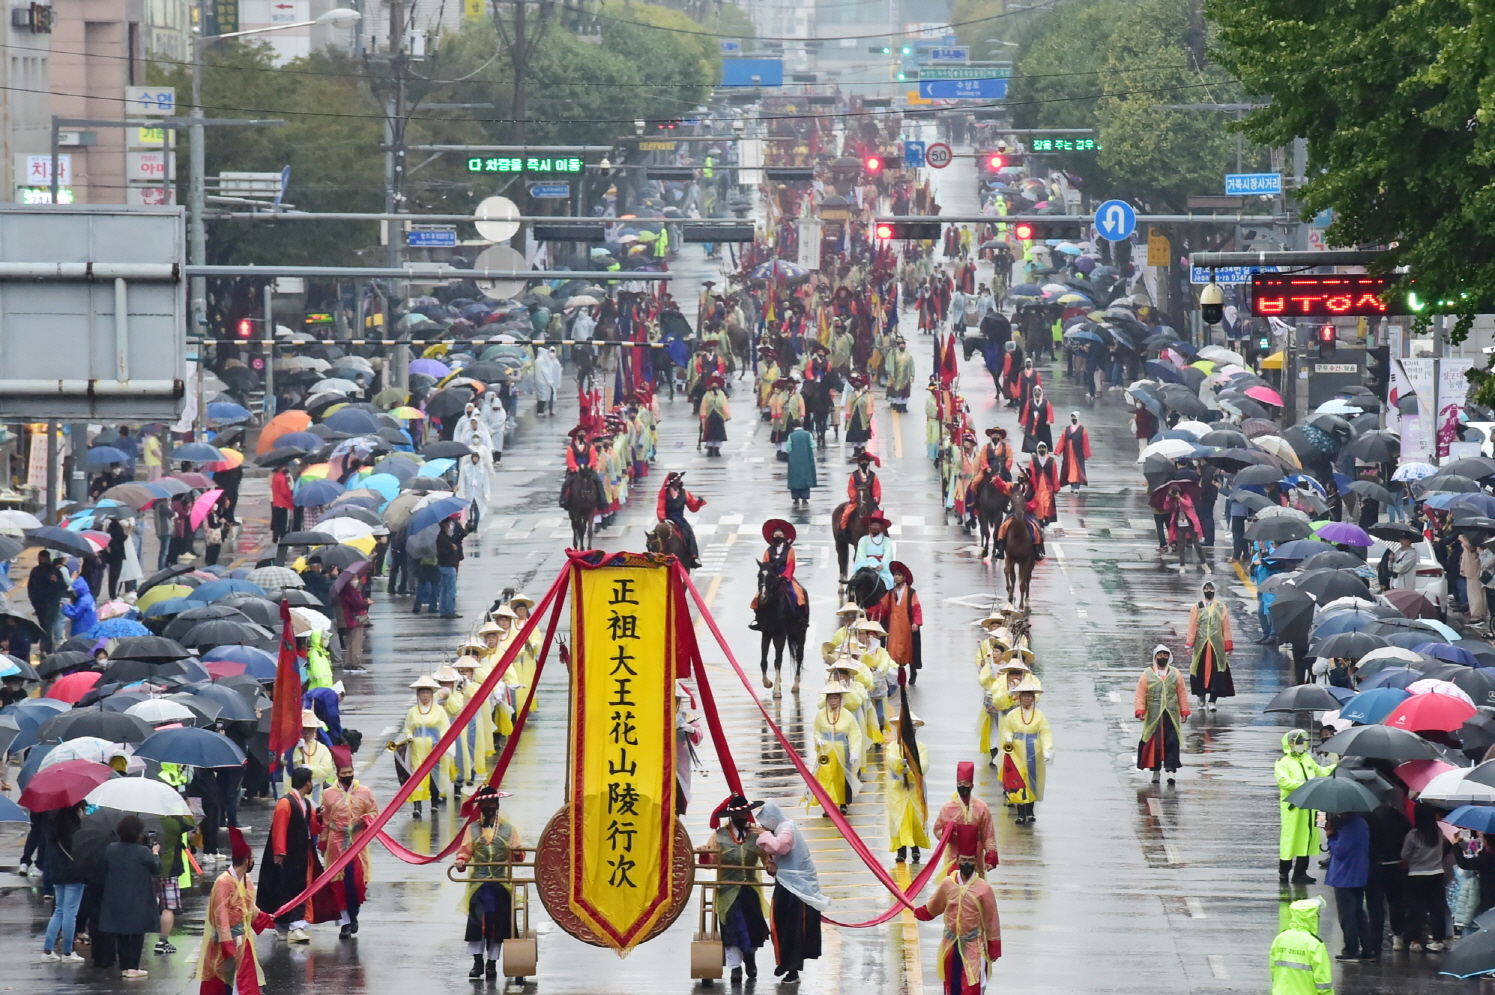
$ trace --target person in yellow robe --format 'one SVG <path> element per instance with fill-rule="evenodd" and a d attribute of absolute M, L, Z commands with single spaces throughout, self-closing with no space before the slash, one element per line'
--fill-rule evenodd
<path fill-rule="evenodd" d="M 254 862 L 252 850 L 238 827 L 229 827 L 231 866 L 219 874 L 212 887 L 207 904 L 201 948 L 196 973 L 200 981 L 199 995 L 259 995 L 265 978 L 257 957 L 254 936 L 273 925 L 273 918 L 256 907 L 256 888 L 251 876 Z"/>
<path fill-rule="evenodd" d="M 816 778 L 844 814 L 862 787 L 857 773 L 862 767 L 864 742 L 859 721 L 845 705 L 849 690 L 842 684 L 829 681 L 820 693 L 825 697 L 813 721 L 814 765 Z"/>
<path fill-rule="evenodd" d="M 1007 786 L 1008 758 L 1021 780 L 1021 785 L 1007 790 L 1008 801 L 1016 807 L 1016 823 L 1020 825 L 1035 821 L 1034 807 L 1043 798 L 1046 766 L 1053 760 L 1053 745 L 1049 723 L 1037 706 L 1037 697 L 1043 689 L 1031 674 L 1011 690 L 1017 701 L 1017 706 L 1004 717 L 1000 732 L 1002 748 L 1005 755 L 1003 769 L 1004 787 Z"/>
<path fill-rule="evenodd" d="M 982 682 L 985 689 L 984 700 L 984 712 L 981 725 L 981 748 L 991 759 L 991 766 L 1000 765 L 999 753 L 1001 721 L 1017 704 L 1013 691 L 1031 673 L 1031 669 L 1022 657 L 1022 651 L 1008 650 L 989 664 L 986 679 Z"/>
<path fill-rule="evenodd" d="M 328 746 L 320 740 L 319 735 L 326 727 L 312 709 L 302 709 L 302 739 L 293 747 L 290 761 L 285 768 L 283 782 L 285 791 L 289 791 L 292 772 L 298 767 L 306 767 L 312 771 L 314 791 L 312 800 L 319 801 L 325 785 L 332 784 L 336 780 L 335 764 Z"/>
<path fill-rule="evenodd" d="M 872 702 L 871 693 L 874 681 L 872 673 L 856 653 L 854 647 L 843 647 L 842 653 L 827 669 L 827 680 L 843 685 L 848 691 L 845 706 L 856 718 L 864 740 L 868 746 L 881 744 L 884 738 Z"/>
<path fill-rule="evenodd" d="M 864 611 L 855 602 L 849 601 L 836 612 L 838 627 L 827 642 L 822 645 L 823 660 L 829 665 L 839 654 L 841 648 L 853 634 L 853 625 L 865 617 Z"/>
<path fill-rule="evenodd" d="M 460 675 L 451 665 L 443 665 L 432 675 L 440 687 L 434 698 L 446 711 L 449 723 L 454 723 L 467 704 L 467 697 L 464 691 L 458 687 Z M 473 749 L 475 745 L 476 722 L 469 724 L 453 745 L 451 753 L 454 785 L 459 795 L 462 785 L 471 786 L 474 782 Z"/>
<path fill-rule="evenodd" d="M 921 858 L 920 850 L 929 848 L 931 844 L 927 830 L 928 820 L 927 796 L 923 774 L 928 772 L 928 750 L 924 744 L 918 744 L 918 771 L 913 770 L 905 757 L 903 744 L 895 739 L 887 744 L 884 751 L 887 780 L 885 800 L 890 838 L 889 849 L 896 852 L 896 862 L 905 862 L 908 849 L 912 847 L 912 861 L 919 864 Z M 923 720 L 913 718 L 916 728 L 924 725 Z"/>
<path fill-rule="evenodd" d="M 869 742 L 882 742 L 886 737 L 885 731 L 888 725 L 887 698 L 896 689 L 897 665 L 880 641 L 886 633 L 880 623 L 867 619 L 855 623 L 854 630 L 859 646 L 857 650 L 858 658 L 868 670 L 870 679 L 869 693 L 873 723 L 877 738 L 869 738 Z"/>
<path fill-rule="evenodd" d="M 484 706 L 479 708 L 472 721 L 472 769 L 476 780 L 485 780 L 490 770 L 489 760 L 494 752 L 494 708 L 491 694 Z M 468 699 L 477 694 L 482 682 L 476 676 L 481 654 L 485 648 L 482 643 L 472 640 L 459 647 L 459 655 L 452 665 L 462 678 L 457 685 Z"/>
<path fill-rule="evenodd" d="M 412 773 L 424 763 L 449 727 L 449 719 L 445 708 L 436 702 L 434 696 L 441 686 L 429 675 L 422 675 L 408 686 L 416 691 L 417 701 L 407 712 L 399 737 L 390 744 L 391 751 L 403 745 L 407 751 L 407 765 Z M 431 800 L 433 807 L 445 803 L 445 789 L 450 790 L 451 757 L 443 757 L 428 776 L 416 787 L 409 797 L 415 818 L 421 818 L 423 801 Z"/>

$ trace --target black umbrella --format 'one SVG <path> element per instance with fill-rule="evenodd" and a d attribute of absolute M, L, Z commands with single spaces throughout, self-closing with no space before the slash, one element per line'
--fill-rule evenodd
<path fill-rule="evenodd" d="M 473 455 L 473 450 L 463 443 L 452 441 L 438 441 L 424 447 L 421 454 L 425 459 L 448 458 L 459 458 Z"/>
<path fill-rule="evenodd" d="M 1256 465 L 1277 467 L 1276 461 L 1267 453 L 1240 447 L 1230 447 L 1202 458 L 1232 472 Z M 1207 433 L 1207 437 L 1216 433 Z"/>
<path fill-rule="evenodd" d="M 1273 627 L 1281 642 L 1288 643 L 1300 648 L 1306 647 L 1316 604 L 1309 595 L 1292 587 L 1285 586 L 1278 589 L 1276 596 L 1268 608 Z"/>
<path fill-rule="evenodd" d="M 110 808 L 98 808 L 84 816 L 74 833 L 71 850 L 76 870 L 86 877 L 102 879 L 104 870 L 104 855 L 110 843 L 118 841 L 115 829 L 127 812 Z M 160 817 L 153 814 L 138 814 L 144 824 L 147 831 L 156 833 L 158 838 L 163 838 L 165 834 Z"/>
<path fill-rule="evenodd" d="M 69 670 L 85 668 L 92 665 L 93 657 L 91 653 L 80 651 L 58 651 L 42 659 L 36 669 L 39 676 L 43 678 L 51 678 Z"/>
<path fill-rule="evenodd" d="M 217 604 L 233 607 L 247 617 L 250 622 L 271 629 L 278 629 L 280 625 L 279 604 L 274 602 L 248 594 L 239 594 L 223 600 Z"/>
<path fill-rule="evenodd" d="M 1367 528 L 1367 532 L 1374 537 L 1394 542 L 1404 537 L 1416 541 L 1423 538 L 1422 532 L 1404 522 L 1379 522 Z"/>
<path fill-rule="evenodd" d="M 104 670 L 102 680 L 116 684 L 122 685 L 144 680 L 154 681 L 187 676 L 189 672 L 189 660 L 159 661 L 150 661 L 119 657 L 111 659 Z"/>
<path fill-rule="evenodd" d="M 1279 466 L 1262 464 L 1244 468 L 1235 474 L 1235 485 L 1239 487 L 1246 486 L 1261 486 L 1277 482 L 1283 479 L 1284 475 Z"/>
<path fill-rule="evenodd" d="M 1353 597 L 1371 600 L 1370 591 L 1365 581 L 1353 573 L 1337 569 L 1307 571 L 1294 582 L 1294 586 L 1310 594 L 1321 605 L 1343 597 Z M 1376 648 L 1387 643 L 1381 642 L 1370 648 Z"/>
<path fill-rule="evenodd" d="M 1478 480 L 1495 475 L 1495 460 L 1488 457 L 1465 457 L 1445 464 L 1440 469 L 1440 473 L 1448 473 L 1457 474 Z"/>
<path fill-rule="evenodd" d="M 256 457 L 255 462 L 259 466 L 268 468 L 284 466 L 307 455 L 308 451 L 302 447 L 294 446 L 275 447 L 261 456 Z"/>
<path fill-rule="evenodd" d="M 1206 434 L 1199 439 L 1201 445 L 1211 446 L 1223 448 L 1236 448 L 1245 449 L 1248 445 L 1248 441 L 1243 433 L 1233 429 L 1217 429 Z"/>
<path fill-rule="evenodd" d="M 1458 672 L 1451 675 L 1448 679 L 1465 692 L 1477 707 L 1495 707 L 1495 679 L 1483 670 L 1465 667 L 1461 667 Z"/>
<path fill-rule="evenodd" d="M 142 595 L 151 588 L 186 573 L 193 571 L 195 567 L 191 564 L 175 564 L 154 573 L 137 588 L 137 596 Z"/>
<path fill-rule="evenodd" d="M 383 521 L 377 513 L 369 509 L 356 507 L 341 507 L 323 516 L 323 520 L 339 518 L 350 518 L 374 526 L 384 526 Z"/>
<path fill-rule="evenodd" d="M 1495 714 L 1482 710 L 1475 716 L 1465 721 L 1459 732 L 1460 743 L 1465 750 L 1486 750 L 1495 743 Z"/>
<path fill-rule="evenodd" d="M 1381 803 L 1390 803 L 1398 794 L 1398 789 L 1374 768 L 1367 766 L 1352 766 L 1352 764 L 1365 764 L 1365 758 L 1348 758 L 1337 766 L 1332 776 L 1348 777 L 1366 787 Z"/>
<path fill-rule="evenodd" d="M 125 714 L 84 709 L 76 709 L 67 712 L 63 712 L 43 723 L 36 732 L 36 739 L 40 742 L 62 742 L 87 736 L 95 737 L 114 743 L 140 743 L 155 730 L 149 724 L 134 716 Z"/>
<path fill-rule="evenodd" d="M 321 558 L 324 565 L 330 565 L 340 567 L 346 567 L 354 563 L 366 561 L 369 557 L 355 547 L 342 544 L 337 544 L 315 550 L 312 554 Z"/>
<path fill-rule="evenodd" d="M 213 619 L 200 622 L 182 637 L 185 644 L 195 647 L 213 647 L 225 645 L 250 645 L 262 642 L 273 637 L 273 633 L 247 620 L 241 621 L 229 619 Z"/>
<path fill-rule="evenodd" d="M 338 541 L 336 537 L 330 534 L 313 530 L 287 533 L 280 539 L 278 544 L 282 546 L 313 546 L 334 544 Z"/>
<path fill-rule="evenodd" d="M 1341 707 L 1339 702 L 1324 686 L 1316 684 L 1304 684 L 1286 688 L 1276 693 L 1263 712 L 1334 711 Z"/>
<path fill-rule="evenodd" d="M 211 619 L 235 619 L 243 621 L 249 621 L 248 617 L 233 607 L 215 603 L 192 609 L 181 613 L 168 624 L 163 633 L 167 638 L 178 640 L 200 622 Z"/>
<path fill-rule="evenodd" d="M 230 721 L 255 721 L 257 717 L 251 702 L 233 688 L 218 684 L 211 684 L 187 690 L 191 696 L 213 704 L 219 709 L 214 718 Z"/>
<path fill-rule="evenodd" d="M 1146 458 L 1143 463 L 1143 475 L 1147 482 L 1149 491 L 1154 491 L 1173 479 L 1177 474 L 1177 466 L 1171 458 L 1155 454 Z"/>
<path fill-rule="evenodd" d="M 1248 540 L 1281 543 L 1308 537 L 1312 533 L 1309 524 L 1296 518 L 1279 515 L 1255 521 L 1248 526 L 1245 536 Z"/>
<path fill-rule="evenodd" d="M 445 419 L 461 413 L 474 398 L 474 393 L 467 387 L 442 389 L 426 400 L 426 411 L 429 416 Z"/>
<path fill-rule="evenodd" d="M 1495 668 L 1495 646 L 1481 639 L 1469 638 L 1454 640 L 1453 645 L 1467 651 L 1478 659 L 1478 666 L 1486 668 Z"/>
<path fill-rule="evenodd" d="M 1495 930 L 1482 928 L 1459 939 L 1448 952 L 1443 955 L 1438 973 L 1464 979 L 1495 973 Z"/>
<path fill-rule="evenodd" d="M 1335 813 L 1352 812 L 1369 813 L 1379 807 L 1381 803 L 1367 787 L 1353 778 L 1340 778 L 1326 776 L 1309 779 L 1284 799 L 1287 803 L 1298 808 Z"/>
<path fill-rule="evenodd" d="M 1303 561 L 1300 568 L 1306 571 L 1318 569 L 1355 569 L 1366 566 L 1366 562 L 1353 554 L 1338 549 L 1329 549 L 1323 552 L 1316 553 Z"/>
<path fill-rule="evenodd" d="M 1388 646 L 1388 642 L 1383 638 L 1360 631 L 1352 630 L 1328 636 L 1318 641 L 1310 647 L 1311 652 L 1318 657 L 1327 658 L 1356 660 L 1375 649 Z"/>
<path fill-rule="evenodd" d="M 1248 511 L 1253 513 L 1274 505 L 1274 503 L 1260 493 L 1242 488 L 1237 488 L 1229 494 L 1230 500 L 1243 505 Z"/>
<path fill-rule="evenodd" d="M 1432 744 L 1413 733 L 1383 725 L 1365 725 L 1351 728 L 1335 735 L 1320 747 L 1324 752 L 1402 762 L 1421 759 L 1440 759 L 1440 755 Z"/>
<path fill-rule="evenodd" d="M 288 601 L 288 605 L 319 608 L 325 607 L 324 603 L 314 595 L 303 589 L 286 588 L 281 591 L 282 600 Z"/>
<path fill-rule="evenodd" d="M 1391 492 L 1381 485 L 1369 480 L 1359 480 L 1349 483 L 1347 490 L 1383 504 L 1396 504 L 1396 498 Z"/>
<path fill-rule="evenodd" d="M 1396 460 L 1400 452 L 1400 439 L 1396 434 L 1386 431 L 1372 431 L 1364 434 L 1350 442 L 1344 451 L 1362 461 L 1373 463 L 1387 463 Z"/>
<path fill-rule="evenodd" d="M 1185 418 L 1200 419 L 1209 417 L 1210 409 L 1198 395 L 1182 385 L 1172 384 L 1162 384 L 1158 390 L 1158 396 L 1164 405 Z"/>
<path fill-rule="evenodd" d="M 164 662 L 184 659 L 192 655 L 190 651 L 174 640 L 158 636 L 136 636 L 120 639 L 113 648 L 111 656 L 153 662 Z"/>

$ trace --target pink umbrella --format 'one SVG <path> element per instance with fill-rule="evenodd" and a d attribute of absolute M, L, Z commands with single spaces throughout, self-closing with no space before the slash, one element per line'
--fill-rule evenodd
<path fill-rule="evenodd" d="M 1453 765 L 1437 760 L 1414 760 L 1399 765 L 1396 769 L 1396 774 L 1411 790 L 1421 792 L 1432 778 L 1447 771 L 1457 769 Z"/>
<path fill-rule="evenodd" d="M 244 673 L 247 665 L 236 661 L 222 660 L 212 660 L 202 665 L 213 678 L 221 678 L 238 676 Z"/>
<path fill-rule="evenodd" d="M 79 534 L 95 547 L 96 551 L 101 551 L 108 547 L 110 542 L 110 538 L 108 534 L 97 530 L 82 530 Z"/>
<path fill-rule="evenodd" d="M 205 492 L 196 499 L 190 512 L 189 521 L 194 530 L 199 527 L 204 519 L 223 493 L 222 489 L 213 489 Z"/>
<path fill-rule="evenodd" d="M 1247 396 L 1259 401 L 1279 407 L 1284 406 L 1284 401 L 1278 392 L 1264 385 L 1255 385 L 1247 388 L 1244 392 Z"/>

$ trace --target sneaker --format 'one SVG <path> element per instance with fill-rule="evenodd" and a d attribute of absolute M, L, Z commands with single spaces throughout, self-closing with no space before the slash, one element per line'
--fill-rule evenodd
<path fill-rule="evenodd" d="M 1335 956 L 1336 961 L 1352 961 L 1361 959 L 1358 953 L 1345 952 Z"/>
<path fill-rule="evenodd" d="M 71 953 L 64 956 L 56 956 L 58 963 L 79 964 L 85 963 L 85 959 L 75 953 Z"/>
<path fill-rule="evenodd" d="M 1425 949 L 1430 952 L 1442 952 L 1445 948 L 1445 943 L 1435 940 L 1427 943 Z"/>
<path fill-rule="evenodd" d="M 54 961 L 58 960 L 58 955 L 51 950 L 44 950 L 41 956 L 44 961 Z"/>
<path fill-rule="evenodd" d="M 1405 949 L 1406 945 L 1404 938 L 1400 936 L 1393 936 L 1392 941 L 1392 947 L 1393 951 L 1401 951 Z"/>
<path fill-rule="evenodd" d="M 155 945 L 154 952 L 158 955 L 169 955 L 177 952 L 177 948 L 167 940 L 162 939 Z"/>
<path fill-rule="evenodd" d="M 308 933 L 303 929 L 297 929 L 289 931 L 288 940 L 291 943 L 310 943 L 311 939 Z"/>
<path fill-rule="evenodd" d="M 122 971 L 122 977 L 129 979 L 134 979 L 143 978 L 148 976 L 148 971 L 141 969 L 135 969 L 131 970 L 126 970 Z"/>
<path fill-rule="evenodd" d="M 1421 943 L 1415 941 L 1408 944 L 1407 948 L 1410 953 L 1419 953 L 1423 952 L 1423 947 Z"/>

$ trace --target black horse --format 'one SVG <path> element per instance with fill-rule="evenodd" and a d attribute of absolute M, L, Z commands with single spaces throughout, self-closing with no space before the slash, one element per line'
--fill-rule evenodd
<path fill-rule="evenodd" d="M 792 692 L 798 694 L 809 618 L 807 603 L 796 607 L 792 602 L 782 579 L 771 565 L 760 561 L 758 565 L 758 582 L 754 624 L 761 634 L 761 666 L 764 688 L 774 688 L 774 697 L 782 697 L 781 667 L 786 643 L 794 666 L 795 679 Z M 775 681 L 768 678 L 768 657 L 771 644 L 775 652 Z"/>
<path fill-rule="evenodd" d="M 846 585 L 846 597 L 866 611 L 879 603 L 888 592 L 880 573 L 870 567 L 862 567 L 856 571 Z"/>
<path fill-rule="evenodd" d="M 986 474 L 973 497 L 980 533 L 981 555 L 984 560 L 991 555 L 1000 525 L 1008 513 L 1011 503 L 1010 495 L 998 487 L 994 475 Z"/>
<path fill-rule="evenodd" d="M 592 549 L 594 522 L 600 503 L 599 491 L 601 482 L 594 470 L 588 466 L 583 466 L 570 476 L 562 488 L 561 505 L 568 513 L 573 531 L 572 548 L 581 550 Z"/>
<path fill-rule="evenodd" d="M 824 447 L 832 409 L 832 397 L 830 389 L 824 380 L 808 380 L 803 384 L 802 393 L 805 404 L 805 428 L 815 436 L 817 446 Z"/>

